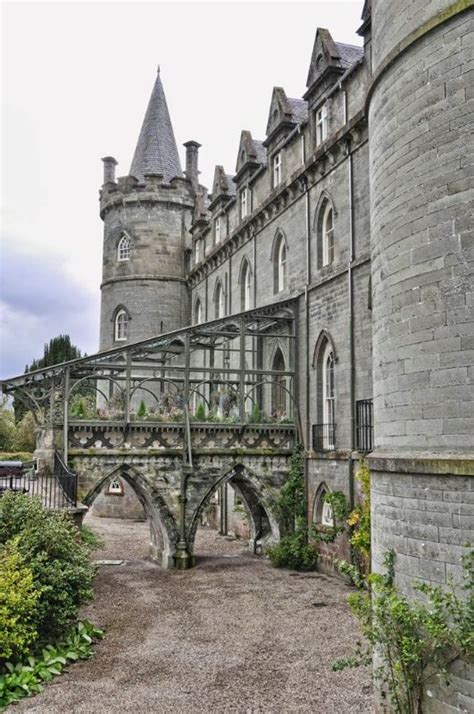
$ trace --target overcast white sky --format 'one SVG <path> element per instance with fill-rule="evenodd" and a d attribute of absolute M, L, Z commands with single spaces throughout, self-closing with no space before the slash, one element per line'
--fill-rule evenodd
<path fill-rule="evenodd" d="M 127 174 L 159 63 L 183 166 L 185 140 L 196 139 L 202 144 L 200 155 L 201 182 L 210 187 L 215 164 L 223 164 L 227 172 L 233 174 L 241 129 L 250 129 L 254 137 L 263 139 L 273 85 L 283 86 L 288 96 L 299 97 L 303 95 L 316 27 L 327 27 L 336 41 L 362 44 L 355 32 L 360 23 L 363 0 L 317 2 L 116 2 L 2 2 L 2 78 L 1 297 L 2 312 L 0 378 L 23 372 L 25 364 L 42 355 L 43 343 L 59 333 L 67 333 L 78 347 L 89 353 L 97 351 L 102 245 L 102 224 L 98 214 L 98 190 L 102 180 L 101 156 L 116 156 L 119 176 Z"/>

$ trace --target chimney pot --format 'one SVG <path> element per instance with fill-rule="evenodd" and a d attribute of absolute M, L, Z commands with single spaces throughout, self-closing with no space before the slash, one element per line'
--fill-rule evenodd
<path fill-rule="evenodd" d="M 108 156 L 101 159 L 104 165 L 104 170 L 103 183 L 105 184 L 110 182 L 115 183 L 115 168 L 118 164 L 117 160 L 113 156 Z"/>
<path fill-rule="evenodd" d="M 183 144 L 185 145 L 186 151 L 186 177 L 191 183 L 195 192 L 196 192 L 199 184 L 198 175 L 199 175 L 198 166 L 198 151 L 201 145 L 197 141 L 191 140 Z"/>

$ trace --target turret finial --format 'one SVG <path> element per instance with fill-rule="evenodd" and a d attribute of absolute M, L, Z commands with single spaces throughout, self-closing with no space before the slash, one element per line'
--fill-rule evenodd
<path fill-rule="evenodd" d="M 157 69 L 157 73 L 160 74 L 160 66 L 158 63 Z"/>

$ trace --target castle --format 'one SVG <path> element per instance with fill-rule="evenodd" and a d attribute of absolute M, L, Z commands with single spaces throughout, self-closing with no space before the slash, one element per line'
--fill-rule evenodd
<path fill-rule="evenodd" d="M 461 577 L 460 555 L 474 536 L 474 356 L 472 86 L 473 4 L 471 0 L 365 0 L 359 32 L 364 48 L 336 42 L 326 28 L 317 30 L 303 98 L 289 98 L 281 86 L 273 89 L 265 138 L 242 131 L 233 174 L 218 164 L 210 193 L 199 182 L 198 141 L 186 141 L 186 168 L 182 171 L 161 77 L 158 72 L 128 176 L 115 180 L 116 158 L 105 157 L 99 210 L 104 223 L 100 353 L 81 362 L 82 373 L 127 380 L 127 447 L 136 448 L 134 486 L 148 509 L 157 504 L 167 557 L 186 558 L 194 536 L 197 515 L 187 522 L 186 507 L 200 509 L 222 477 L 204 489 L 205 474 L 221 469 L 216 423 L 185 428 L 189 457 L 182 475 L 168 475 L 161 498 L 149 492 L 139 468 L 150 469 L 152 456 L 139 452 L 148 442 L 138 426 L 129 426 L 134 390 L 130 360 L 135 359 L 136 375 L 152 374 L 147 381 L 170 381 L 172 357 L 183 359 L 172 374 L 184 387 L 191 412 L 212 411 L 228 422 L 226 444 L 237 443 L 231 420 L 255 423 L 245 458 L 230 473 L 251 514 L 254 543 L 264 531 L 275 538 L 278 528 L 271 511 L 271 489 L 284 480 L 284 449 L 293 421 L 304 445 L 308 519 L 323 526 L 333 520 L 323 495 L 342 490 L 351 504 L 356 498 L 355 463 L 365 453 L 372 475 L 373 568 L 380 570 L 386 549 L 396 551 L 396 584 L 410 594 L 414 578 L 442 584 Z M 74 461 L 95 497 L 104 484 L 103 468 L 125 462 L 115 434 L 103 439 L 98 425 L 76 432 Z M 454 674 L 465 682 L 464 693 L 432 690 L 433 711 L 459 711 L 473 702 L 472 673 L 461 663 Z M 268 421 L 265 445 L 272 444 L 271 468 L 256 465 L 259 422 Z M 193 470 L 192 448 L 208 439 L 211 447 L 198 477 Z M 143 379 L 133 409 L 148 400 Z M 172 482 L 180 495 L 166 501 Z M 148 366 L 158 348 L 161 361 Z M 68 431 L 66 389 L 64 434 Z M 189 497 L 186 483 L 201 495 Z M 171 472 L 172 450 L 165 467 Z M 158 386 L 147 389 L 151 400 Z"/>

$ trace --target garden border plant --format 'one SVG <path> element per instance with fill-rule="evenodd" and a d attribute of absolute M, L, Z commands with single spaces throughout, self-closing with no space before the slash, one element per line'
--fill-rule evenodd
<path fill-rule="evenodd" d="M 0 706 L 41 690 L 40 681 L 47 681 L 53 675 L 60 672 L 66 661 L 89 655 L 80 648 L 82 640 L 91 643 L 91 637 L 99 637 L 99 631 L 89 624 L 82 625 L 76 621 L 80 606 L 92 598 L 92 584 L 97 570 L 89 558 L 91 549 L 100 546 L 100 541 L 88 528 L 81 532 L 66 513 L 45 508 L 38 497 L 7 491 L 0 499 L 0 575 L 2 579 L 0 594 Z M 70 633 L 64 641 L 64 632 Z M 63 647 L 68 651 L 58 653 Z"/>

